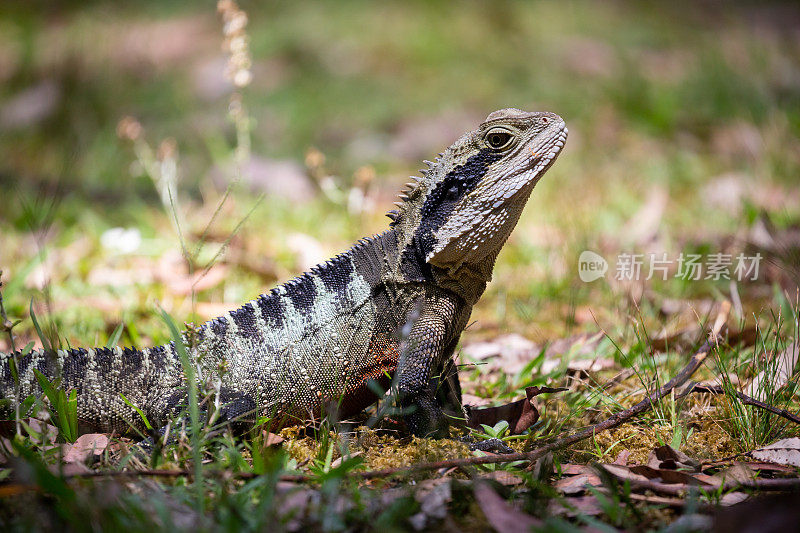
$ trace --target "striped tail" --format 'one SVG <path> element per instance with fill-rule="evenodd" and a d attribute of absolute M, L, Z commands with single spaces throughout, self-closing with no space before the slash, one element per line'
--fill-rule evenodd
<path fill-rule="evenodd" d="M 36 350 L 23 356 L 19 353 L 0 353 L 0 399 L 9 399 L 12 413 L 15 401 L 21 401 L 30 395 L 42 395 L 42 390 L 34 372 L 35 368 L 51 381 L 59 377 L 64 391 L 77 390 L 77 408 L 79 425 L 85 430 L 127 434 L 134 428 L 140 431 L 145 427 L 140 415 L 122 399 L 122 395 L 144 412 L 152 424 L 157 424 L 172 410 L 185 389 L 180 360 L 173 346 L 169 344 L 146 349 L 118 348 L 71 349 L 54 351 Z M 16 396 L 17 387 L 11 371 L 10 361 L 15 358 L 19 379 L 19 397 Z"/>

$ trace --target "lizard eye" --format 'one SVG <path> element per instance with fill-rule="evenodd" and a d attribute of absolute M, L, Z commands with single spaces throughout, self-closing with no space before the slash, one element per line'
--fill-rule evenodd
<path fill-rule="evenodd" d="M 510 147 L 513 137 L 511 133 L 504 129 L 496 128 L 491 130 L 486 134 L 485 139 L 489 147 L 495 150 L 500 150 Z"/>

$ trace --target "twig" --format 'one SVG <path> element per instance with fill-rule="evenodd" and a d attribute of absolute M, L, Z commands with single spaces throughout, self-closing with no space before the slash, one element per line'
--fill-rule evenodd
<path fill-rule="evenodd" d="M 623 382 L 632 376 L 636 371 L 632 368 L 628 368 L 618 373 L 618 374 L 599 387 L 601 391 L 605 391 Z"/>
<path fill-rule="evenodd" d="M 632 489 L 646 490 L 650 490 L 657 493 L 675 496 L 684 496 L 689 488 L 693 487 L 709 491 L 715 491 L 719 489 L 724 492 L 743 488 L 762 491 L 781 491 L 796 490 L 800 489 L 800 477 L 794 477 L 790 478 L 778 478 L 774 479 L 754 478 L 746 480 L 738 480 L 734 479 L 726 480 L 719 486 L 711 486 L 704 487 L 700 485 L 688 485 L 681 483 L 670 484 L 651 480 L 640 480 L 626 479 L 625 482 L 629 483 Z"/>
<path fill-rule="evenodd" d="M 795 477 L 791 478 L 760 479 L 756 478 L 741 481 L 737 480 L 726 480 L 722 487 L 722 491 L 727 491 L 740 488 L 746 488 L 763 491 L 779 491 L 796 490 L 800 489 L 800 478 Z"/>
<path fill-rule="evenodd" d="M 795 423 L 800 424 L 800 416 L 783 409 L 777 408 L 738 391 L 726 391 L 722 386 L 716 386 L 695 384 L 679 396 L 682 397 L 692 393 L 707 393 L 717 395 L 733 394 L 745 404 L 754 406 L 782 417 Z"/>

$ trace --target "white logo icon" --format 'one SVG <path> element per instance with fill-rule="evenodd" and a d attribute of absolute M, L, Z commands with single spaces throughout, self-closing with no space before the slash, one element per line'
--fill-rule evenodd
<path fill-rule="evenodd" d="M 605 275 L 608 270 L 608 263 L 604 258 L 595 252 L 586 250 L 581 253 L 579 257 L 579 277 L 584 282 L 591 282 L 605 276 Z"/>

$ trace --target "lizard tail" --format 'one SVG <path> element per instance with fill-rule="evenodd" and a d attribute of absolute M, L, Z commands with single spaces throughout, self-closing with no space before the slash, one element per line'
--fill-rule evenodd
<path fill-rule="evenodd" d="M 0 353 L 0 400 L 7 400 L 2 410 L 13 412 L 15 402 L 19 402 L 31 395 L 42 395 L 42 390 L 34 370 L 38 370 L 50 381 L 60 379 L 61 388 L 67 391 L 76 390 L 78 419 L 82 429 L 123 434 L 145 429 L 144 421 L 134 408 L 126 402 L 123 396 L 153 421 L 165 414 L 173 392 L 179 394 L 184 387 L 180 363 L 173 347 L 169 344 L 146 349 L 126 348 L 82 348 L 50 351 L 37 349 L 23 356 L 20 352 Z M 13 377 L 11 361 L 16 364 L 18 378 Z"/>

